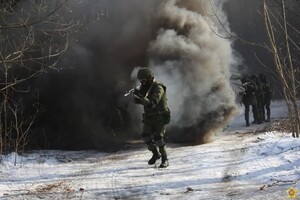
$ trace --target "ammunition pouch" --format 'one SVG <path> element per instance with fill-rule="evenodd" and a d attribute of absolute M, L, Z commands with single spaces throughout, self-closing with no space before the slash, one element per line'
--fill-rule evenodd
<path fill-rule="evenodd" d="M 163 121 L 165 124 L 169 124 L 171 119 L 171 113 L 169 109 L 169 108 L 165 111 L 161 111 L 150 113 L 143 113 L 143 122 L 144 122 L 148 120 L 156 119 L 158 116 L 162 116 L 163 120 Z"/>

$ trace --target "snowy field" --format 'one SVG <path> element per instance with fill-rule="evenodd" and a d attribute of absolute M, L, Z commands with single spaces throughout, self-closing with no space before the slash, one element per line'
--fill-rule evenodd
<path fill-rule="evenodd" d="M 246 128 L 242 112 L 224 132 L 218 134 L 213 142 L 203 145 L 182 147 L 174 144 L 169 144 L 168 149 L 170 166 L 164 170 L 146 164 L 151 155 L 142 143 L 136 143 L 129 149 L 113 153 L 104 153 L 93 151 L 79 151 L 75 152 L 59 151 L 41 151 L 20 155 L 11 154 L 2 158 L 2 163 L 0 167 L 0 199 L 85 199 L 196 199 L 210 200 L 231 199 L 251 199 L 255 200 L 268 199 L 288 199 L 287 190 L 292 187 L 300 190 L 300 140 L 292 137 L 290 133 L 272 132 L 257 132 L 263 125 L 253 125 Z M 273 123 L 277 118 L 286 116 L 285 106 L 280 102 L 272 102 L 272 119 Z M 14 167 L 15 155 L 18 163 Z"/>

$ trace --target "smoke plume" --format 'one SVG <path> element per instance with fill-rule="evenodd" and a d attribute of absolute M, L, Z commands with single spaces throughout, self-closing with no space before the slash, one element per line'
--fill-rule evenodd
<path fill-rule="evenodd" d="M 224 35 L 224 27 L 228 28 L 226 17 L 222 11 L 222 5 L 221 1 L 209 1 L 187 0 L 166 0 L 158 8 L 158 12 L 157 21 L 161 22 L 158 26 L 156 38 L 150 42 L 148 50 L 149 60 L 149 67 L 153 69 L 157 78 L 166 84 L 169 104 L 172 114 L 172 120 L 169 134 L 175 141 L 198 143 L 206 142 L 210 134 L 218 130 L 223 129 L 236 113 L 235 95 L 230 85 L 230 78 L 232 69 L 237 63 L 231 46 L 233 42 L 218 35 Z M 222 19 L 221 23 L 217 20 Z M 218 12 L 216 17 L 214 13 Z"/>

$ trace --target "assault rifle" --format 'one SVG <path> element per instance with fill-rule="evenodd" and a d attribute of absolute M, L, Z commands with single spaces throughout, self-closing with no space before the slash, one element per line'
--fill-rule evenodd
<path fill-rule="evenodd" d="M 141 86 L 137 86 L 137 87 L 131 89 L 127 92 L 123 95 L 126 96 L 127 96 L 134 93 L 136 91 L 140 90 Z"/>
<path fill-rule="evenodd" d="M 241 89 L 245 89 L 245 87 L 246 87 L 251 83 L 248 81 L 242 84 L 232 82 L 230 83 L 237 86 Z"/>
<path fill-rule="evenodd" d="M 252 86 L 250 81 L 248 81 L 246 82 L 241 84 L 237 83 L 231 82 L 231 84 L 236 85 L 239 89 L 241 94 L 246 94 L 246 91 L 248 87 L 254 87 Z"/>

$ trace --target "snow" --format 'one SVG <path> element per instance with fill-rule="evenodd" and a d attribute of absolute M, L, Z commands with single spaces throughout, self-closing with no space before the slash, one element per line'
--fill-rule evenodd
<path fill-rule="evenodd" d="M 300 190 L 300 140 L 292 137 L 290 133 L 274 132 L 264 132 L 260 133 L 256 131 L 262 125 L 252 125 L 246 128 L 242 111 L 240 115 L 235 119 L 224 132 L 217 134 L 211 143 L 194 146 L 182 146 L 174 144 L 168 144 L 168 149 L 170 166 L 165 169 L 158 168 L 159 161 L 155 167 L 146 164 L 151 155 L 144 145 L 139 141 L 135 141 L 130 148 L 114 153 L 106 153 L 94 151 L 37 151 L 19 155 L 12 153 L 2 157 L 0 167 L 0 199 L 111 199 L 213 199 L 288 199 L 287 190 L 292 187 Z M 277 118 L 286 116 L 286 110 L 283 101 L 272 102 L 272 122 Z"/>

